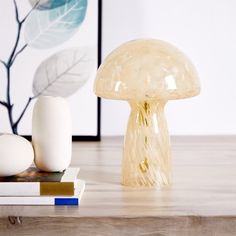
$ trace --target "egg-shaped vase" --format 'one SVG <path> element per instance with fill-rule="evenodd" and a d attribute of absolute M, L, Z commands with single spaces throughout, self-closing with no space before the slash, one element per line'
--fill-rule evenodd
<path fill-rule="evenodd" d="M 5 177 L 15 175 L 20 173 L 24 171 L 28 168 L 30 167 L 33 162 L 34 157 L 34 153 L 33 148 L 30 142 L 24 138 L 20 136 L 12 134 L 1 134 L 0 137 L 0 177 Z"/>
<path fill-rule="evenodd" d="M 49 172 L 56 172 L 65 170 L 69 166 L 71 161 L 72 149 L 71 116 L 69 106 L 66 99 L 60 97 L 40 96 L 36 102 L 34 106 L 32 124 L 32 141 L 34 149 L 35 155 L 35 163 L 37 167 L 41 170 Z"/>

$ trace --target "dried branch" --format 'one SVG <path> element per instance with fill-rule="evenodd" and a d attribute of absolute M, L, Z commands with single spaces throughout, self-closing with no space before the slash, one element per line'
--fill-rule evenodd
<path fill-rule="evenodd" d="M 11 66 L 13 64 L 16 58 L 27 46 L 27 44 L 25 44 L 18 52 L 17 51 L 11 61 Z"/>
<path fill-rule="evenodd" d="M 24 114 L 28 107 L 31 102 L 35 97 L 29 97 L 27 102 L 24 108 L 16 122 L 15 122 L 13 126 L 14 126 L 16 129 L 18 125 Z"/>
<path fill-rule="evenodd" d="M 12 60 L 15 54 L 17 47 L 19 43 L 20 36 L 21 30 L 21 25 L 19 22 L 18 26 L 17 35 L 13 49 L 10 55 L 7 63 L 7 64 L 9 68 L 12 64 Z"/>
<path fill-rule="evenodd" d="M 0 64 L 1 63 L 6 67 L 7 66 L 5 62 L 2 60 L 0 60 Z"/>
<path fill-rule="evenodd" d="M 16 0 L 13 0 L 14 5 L 15 9 L 15 12 L 16 20 L 19 24 L 20 22 L 19 17 L 19 13 L 17 5 Z"/>
<path fill-rule="evenodd" d="M 2 101 L 0 101 L 0 104 L 6 107 L 8 107 L 8 104 L 6 102 Z"/>
<path fill-rule="evenodd" d="M 38 0 L 34 5 L 32 8 L 21 21 L 20 23 L 23 24 L 24 22 L 35 8 L 40 4 L 38 3 L 42 0 Z"/>
<path fill-rule="evenodd" d="M 17 24 L 17 32 L 14 45 L 7 61 L 0 60 L 0 64 L 1 63 L 5 66 L 6 70 L 7 77 L 6 98 L 6 102 L 4 101 L 0 101 L 0 105 L 2 105 L 6 107 L 7 108 L 10 125 L 13 133 L 17 135 L 17 128 L 19 123 L 27 109 L 32 99 L 36 98 L 38 96 L 30 97 L 28 100 L 25 106 L 16 122 L 13 121 L 13 115 L 12 113 L 13 109 L 13 105 L 11 101 L 11 93 L 10 95 L 11 89 L 11 67 L 19 54 L 23 52 L 23 51 L 27 46 L 27 44 L 26 44 L 18 50 L 17 51 L 21 35 L 22 26 L 25 21 L 32 12 L 38 5 L 40 1 L 41 0 L 38 0 L 32 8 L 21 21 L 19 18 L 19 12 L 16 0 L 13 0 L 15 11 L 15 17 Z"/>

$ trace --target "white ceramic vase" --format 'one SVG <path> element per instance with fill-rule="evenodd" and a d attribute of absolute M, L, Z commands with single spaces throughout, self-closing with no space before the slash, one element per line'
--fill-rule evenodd
<path fill-rule="evenodd" d="M 51 172 L 63 171 L 69 166 L 71 161 L 72 147 L 71 119 L 69 106 L 66 99 L 60 97 L 40 96 L 34 106 L 33 114 L 32 135 L 32 141 L 35 153 L 35 163 L 37 167 L 41 170 Z"/>

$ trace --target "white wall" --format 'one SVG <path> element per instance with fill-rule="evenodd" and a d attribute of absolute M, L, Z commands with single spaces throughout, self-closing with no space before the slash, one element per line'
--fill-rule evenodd
<path fill-rule="evenodd" d="M 172 101 L 167 104 L 166 112 L 170 133 L 175 135 L 188 134 L 236 134 L 236 0 L 180 0 L 176 1 L 172 0 L 103 0 L 103 58 L 112 50 L 124 42 L 132 39 L 152 37 L 168 41 L 183 50 L 192 61 L 198 70 L 201 81 L 202 88 L 201 95 L 197 97 L 184 100 Z M 127 103 L 120 101 L 102 100 L 102 135 L 120 135 L 124 134 L 129 113 L 129 108 Z"/>

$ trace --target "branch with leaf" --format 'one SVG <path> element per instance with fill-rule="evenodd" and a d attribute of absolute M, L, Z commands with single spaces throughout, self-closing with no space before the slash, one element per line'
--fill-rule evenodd
<path fill-rule="evenodd" d="M 91 74 L 91 70 L 94 66 L 94 56 L 89 48 L 75 48 L 63 50 L 56 53 L 45 60 L 41 63 L 35 73 L 33 84 L 33 95 L 29 97 L 22 111 L 17 119 L 13 120 L 13 110 L 16 104 L 12 104 L 11 93 L 11 70 L 18 56 L 22 54 L 26 48 L 31 47 L 41 50 L 45 48 L 49 49 L 63 43 L 72 37 L 77 32 L 85 17 L 87 6 L 87 0 L 64 0 L 60 1 L 54 0 L 29 0 L 32 7 L 30 11 L 20 20 L 18 6 L 16 0 L 13 1 L 17 31 L 15 42 L 7 60 L 0 60 L 0 62 L 5 69 L 6 73 L 6 96 L 5 100 L 0 100 L 0 105 L 4 106 L 7 110 L 10 125 L 13 133 L 18 135 L 18 126 L 33 99 L 43 95 L 68 97 L 74 93 L 85 84 Z M 25 32 L 25 44 L 19 48 L 19 43 L 21 39 L 21 34 L 23 27 Z"/>

